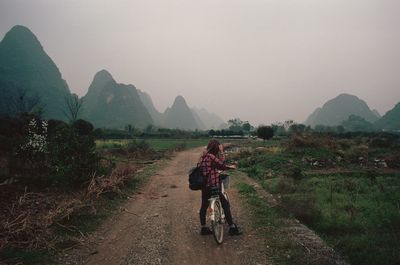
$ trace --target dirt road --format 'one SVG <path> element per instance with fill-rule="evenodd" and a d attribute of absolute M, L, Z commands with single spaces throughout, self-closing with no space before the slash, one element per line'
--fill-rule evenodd
<path fill-rule="evenodd" d="M 168 162 L 167 166 L 150 178 L 146 185 L 123 206 L 125 210 L 105 223 L 101 229 L 93 235 L 92 242 L 90 249 L 84 253 L 80 252 L 71 263 L 80 264 L 136 264 L 255 264 L 270 264 L 264 253 L 263 239 L 257 236 L 257 231 L 252 230 L 249 218 L 242 207 L 236 191 L 231 187 L 230 192 L 230 197 L 233 215 L 239 225 L 244 231 L 243 235 L 234 237 L 227 235 L 223 244 L 218 246 L 212 236 L 200 236 L 198 211 L 200 206 L 200 192 L 190 191 L 188 187 L 186 174 L 189 168 L 195 165 L 202 150 L 198 148 L 182 152 Z"/>

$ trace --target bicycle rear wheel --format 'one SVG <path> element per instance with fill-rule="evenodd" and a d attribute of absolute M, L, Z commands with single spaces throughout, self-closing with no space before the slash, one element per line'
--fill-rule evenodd
<path fill-rule="evenodd" d="M 215 201 L 214 210 L 214 221 L 212 221 L 211 226 L 212 226 L 213 234 L 214 238 L 218 244 L 222 244 L 223 240 L 224 226 L 223 228 L 222 212 L 223 210 L 221 204 L 219 200 L 217 200 Z"/>

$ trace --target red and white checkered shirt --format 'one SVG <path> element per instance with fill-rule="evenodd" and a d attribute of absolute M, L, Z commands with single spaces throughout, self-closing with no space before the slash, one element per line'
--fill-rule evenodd
<path fill-rule="evenodd" d="M 220 183 L 219 173 L 218 170 L 223 170 L 228 169 L 225 164 L 225 158 L 223 154 L 218 157 L 212 154 L 208 153 L 204 155 L 203 155 L 200 163 L 200 167 L 203 173 L 203 174 L 206 178 L 206 186 L 207 188 L 212 187 L 219 187 Z"/>

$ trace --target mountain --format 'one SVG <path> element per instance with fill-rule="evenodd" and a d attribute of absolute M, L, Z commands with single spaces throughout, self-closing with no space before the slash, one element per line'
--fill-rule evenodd
<path fill-rule="evenodd" d="M 127 125 L 130 124 L 136 127 L 143 128 L 154 123 L 150 115 L 140 98 L 136 88 L 132 85 L 118 84 L 106 70 L 102 70 L 96 74 L 84 98 L 84 116 L 97 127 L 118 128 L 123 128 Z"/>
<path fill-rule="evenodd" d="M 320 125 L 335 126 L 340 125 L 343 121 L 347 120 L 350 115 L 358 116 L 364 119 L 369 122 L 373 123 L 379 118 L 368 106 L 364 101 L 353 95 L 345 94 L 340 94 L 340 95 L 328 101 L 324 104 L 322 108 L 317 108 L 307 119 L 305 123 L 307 125 L 313 126 Z"/>
<path fill-rule="evenodd" d="M 205 130 L 207 129 L 201 118 L 198 114 L 198 113 L 193 110 L 193 108 L 191 108 L 191 113 L 192 111 L 193 116 L 198 127 L 196 128 L 200 130 Z"/>
<path fill-rule="evenodd" d="M 322 109 L 319 106 L 318 108 L 314 110 L 314 112 L 310 114 L 308 118 L 306 119 L 305 124 L 308 125 L 315 124 L 315 122 L 318 116 Z"/>
<path fill-rule="evenodd" d="M 375 109 L 373 109 L 372 112 L 379 118 L 381 118 L 382 117 L 380 113 Z"/>
<path fill-rule="evenodd" d="M 154 106 L 153 102 L 150 96 L 145 91 L 138 90 L 140 98 L 150 114 L 155 124 L 160 127 L 174 128 L 178 125 L 177 122 L 172 122 L 173 116 L 170 112 L 171 112 L 171 108 L 177 108 L 182 109 L 183 112 L 186 112 L 189 107 L 187 105 L 183 97 L 179 96 L 174 100 L 178 104 L 181 100 L 182 106 L 176 105 L 167 109 L 164 113 L 160 113 Z M 215 129 L 225 122 L 214 113 L 210 113 L 204 109 L 199 109 L 195 107 L 190 108 L 196 127 L 193 127 L 193 121 L 188 122 L 193 118 L 188 115 L 183 119 L 187 121 L 184 123 L 189 125 L 182 127 L 194 129 L 195 128 L 200 130 Z M 169 116 L 169 118 L 166 117 Z"/>
<path fill-rule="evenodd" d="M 377 121 L 374 123 L 375 127 L 382 130 L 386 130 L 390 131 L 394 130 L 395 131 L 399 131 L 400 129 L 400 102 L 398 103 L 397 103 L 393 109 L 389 111 Z"/>
<path fill-rule="evenodd" d="M 0 92 L 2 96 L 0 100 L 1 112 L 4 114 L 13 115 L 22 110 L 21 106 L 37 99 L 43 110 L 43 116 L 47 118 L 62 119 L 66 118 L 64 114 L 65 98 L 70 95 L 69 89 L 59 70 L 56 65 L 44 50 L 41 44 L 34 34 L 26 27 L 17 25 L 6 33 L 0 44 Z M 15 105 L 22 96 L 24 102 L 19 102 L 19 107 Z"/>
<path fill-rule="evenodd" d="M 89 87 L 87 93 L 84 97 L 83 112 L 84 115 L 94 112 L 99 98 L 104 88 L 109 82 L 114 82 L 115 84 L 115 81 L 112 76 L 109 72 L 105 70 L 100 70 L 102 71 L 97 72 L 94 77 L 92 82 Z"/>
<path fill-rule="evenodd" d="M 182 96 L 177 96 L 172 106 L 166 109 L 164 113 L 164 123 L 165 127 L 170 128 L 175 128 L 189 130 L 199 129 L 200 125 L 196 123 L 196 120 L 191 110 L 188 106 L 185 100 Z"/>
<path fill-rule="evenodd" d="M 155 108 L 152 100 L 150 96 L 145 92 L 138 89 L 137 91 L 141 100 L 151 116 L 153 120 L 155 125 L 162 127 L 163 127 L 164 122 L 164 118 L 162 113 L 161 113 Z"/>
<path fill-rule="evenodd" d="M 208 112 L 207 110 L 203 108 L 201 109 L 194 107 L 193 109 L 192 107 L 192 112 L 197 114 L 200 119 L 203 123 L 206 129 L 218 129 L 224 122 L 220 117 L 213 113 Z"/>

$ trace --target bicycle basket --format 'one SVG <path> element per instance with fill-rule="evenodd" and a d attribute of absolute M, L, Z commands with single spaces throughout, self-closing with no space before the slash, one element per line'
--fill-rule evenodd
<path fill-rule="evenodd" d="M 220 188 L 216 187 L 212 187 L 210 191 L 211 191 L 211 197 L 216 197 L 214 196 L 218 197 L 221 191 Z"/>
<path fill-rule="evenodd" d="M 225 190 L 229 189 L 230 179 L 229 175 L 225 175 L 225 177 L 221 178 L 221 185 L 223 185 Z"/>

